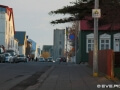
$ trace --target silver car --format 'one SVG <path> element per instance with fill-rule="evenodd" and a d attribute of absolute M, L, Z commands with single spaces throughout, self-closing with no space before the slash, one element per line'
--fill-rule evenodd
<path fill-rule="evenodd" d="M 25 55 L 21 54 L 23 55 L 18 55 L 18 57 L 17 57 L 19 62 L 28 62 L 28 59 Z"/>
<path fill-rule="evenodd" d="M 4 53 L 5 57 L 5 62 L 9 62 L 9 63 L 13 62 L 13 58 L 10 53 Z"/>

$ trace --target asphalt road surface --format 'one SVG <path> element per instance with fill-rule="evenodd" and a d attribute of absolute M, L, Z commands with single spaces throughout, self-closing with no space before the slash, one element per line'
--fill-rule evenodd
<path fill-rule="evenodd" d="M 44 73 L 52 66 L 56 64 L 55 63 L 41 62 L 30 62 L 26 63 L 22 62 L 20 63 L 0 63 L 0 90 L 23 90 L 29 86 L 34 84 L 37 83 L 37 79 Z"/>

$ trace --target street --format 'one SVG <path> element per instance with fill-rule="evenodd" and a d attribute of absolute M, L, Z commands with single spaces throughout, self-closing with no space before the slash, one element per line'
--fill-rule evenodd
<path fill-rule="evenodd" d="M 40 75 L 46 71 L 46 70 L 50 68 L 50 66 L 54 63 L 48 63 L 34 62 L 30 62 L 26 63 L 20 62 L 22 63 L 0 63 L 0 90 L 11 90 L 9 89 L 13 90 L 13 88 L 11 88 L 24 80 L 28 79 L 27 82 L 27 83 L 30 82 L 31 77 L 32 79 L 32 74 L 33 76 L 36 75 L 37 72 L 38 74 L 39 72 L 38 77 L 40 77 Z M 20 90 L 22 90 L 27 87 L 23 85 Z M 32 84 L 35 84 L 35 80 L 34 83 Z M 26 85 L 29 86 L 29 85 L 30 84 Z M 14 89 L 17 90 L 19 89 Z"/>
<path fill-rule="evenodd" d="M 90 68 L 85 64 L 79 64 L 67 63 L 63 62 L 59 64 L 60 63 L 46 62 L 31 62 L 33 61 L 26 63 L 5 63 L 0 63 L 0 73 L 1 71 L 0 78 L 0 90 L 94 90 L 98 89 L 101 90 L 104 88 L 104 90 L 118 90 L 120 87 L 114 88 L 115 87 L 110 88 L 112 87 L 109 88 L 109 85 L 118 85 L 120 84 L 119 80 L 118 82 L 111 81 L 113 80 L 109 80 L 100 74 L 99 77 L 93 77 L 92 74 L 92 69 Z M 106 85 L 106 87 L 101 87 L 103 86 L 101 85 Z"/>

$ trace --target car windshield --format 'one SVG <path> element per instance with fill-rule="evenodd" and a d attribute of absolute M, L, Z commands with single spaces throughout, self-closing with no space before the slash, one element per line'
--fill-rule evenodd
<path fill-rule="evenodd" d="M 15 54 L 15 52 L 9 52 L 13 57 Z"/>
<path fill-rule="evenodd" d="M 5 56 L 9 56 L 9 54 L 5 54 Z"/>

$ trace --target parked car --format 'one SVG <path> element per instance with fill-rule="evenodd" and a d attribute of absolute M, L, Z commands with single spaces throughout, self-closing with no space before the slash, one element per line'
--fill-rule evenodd
<path fill-rule="evenodd" d="M 25 55 L 21 54 L 23 55 L 18 55 L 18 61 L 21 62 L 28 62 L 28 59 Z"/>
<path fill-rule="evenodd" d="M 9 62 L 9 63 L 13 62 L 13 58 L 10 53 L 4 53 L 5 57 L 5 62 Z"/>
<path fill-rule="evenodd" d="M 56 62 L 60 62 L 60 59 L 62 58 L 58 58 L 57 57 Z"/>
<path fill-rule="evenodd" d="M 54 62 L 53 58 L 51 57 L 49 57 L 47 61 L 50 62 Z"/>
<path fill-rule="evenodd" d="M 13 58 L 13 63 L 14 63 L 18 62 L 17 55 L 15 51 L 13 50 L 6 50 L 6 53 L 10 53 Z"/>
<path fill-rule="evenodd" d="M 39 60 L 41 62 L 45 62 L 45 59 L 42 57 L 40 57 Z"/>
<path fill-rule="evenodd" d="M 2 48 L 0 46 L 0 63 L 4 62 L 5 60 L 4 52 Z"/>
<path fill-rule="evenodd" d="M 65 57 L 61 57 L 60 60 L 60 62 L 66 62 L 66 58 Z"/>

